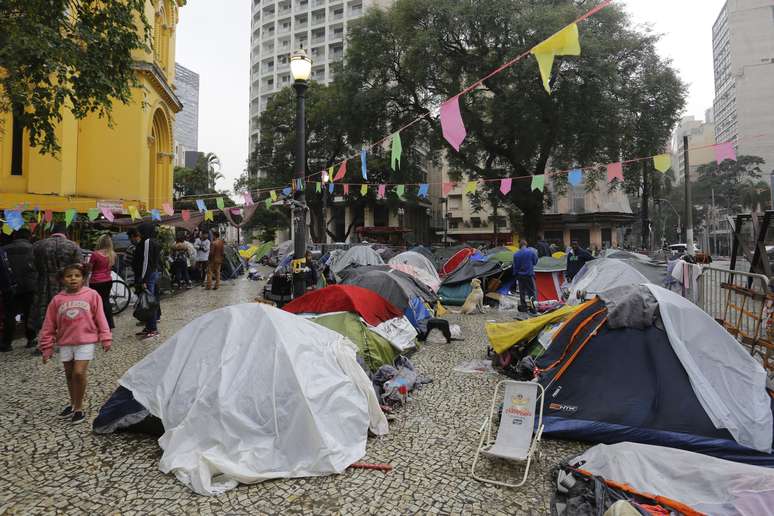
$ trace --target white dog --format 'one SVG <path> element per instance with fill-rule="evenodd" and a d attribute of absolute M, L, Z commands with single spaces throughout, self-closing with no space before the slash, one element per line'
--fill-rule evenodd
<path fill-rule="evenodd" d="M 483 303 L 484 294 L 482 289 L 480 280 L 476 278 L 471 280 L 472 291 L 468 295 L 461 309 L 460 313 L 465 314 L 473 314 L 476 310 L 480 313 L 485 313 Z"/>

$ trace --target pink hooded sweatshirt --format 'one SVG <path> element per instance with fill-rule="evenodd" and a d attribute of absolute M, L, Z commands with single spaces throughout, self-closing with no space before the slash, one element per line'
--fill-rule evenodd
<path fill-rule="evenodd" d="M 54 344 L 60 347 L 95 343 L 100 342 L 106 351 L 110 348 L 112 341 L 112 335 L 104 314 L 100 295 L 94 289 L 84 287 L 74 294 L 63 291 L 56 295 L 48 305 L 44 322 L 39 337 L 39 343 L 38 347 L 45 357 L 52 357 Z"/>

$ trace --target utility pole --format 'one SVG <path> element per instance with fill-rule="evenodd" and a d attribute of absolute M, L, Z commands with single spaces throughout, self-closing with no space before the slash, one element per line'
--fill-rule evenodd
<path fill-rule="evenodd" d="M 688 136 L 684 134 L 683 138 L 684 154 L 684 159 L 685 203 L 685 215 L 686 239 L 687 251 L 690 256 L 694 256 L 695 253 L 694 248 L 693 223 L 692 216 L 692 206 L 690 182 L 690 166 L 689 159 Z"/>
<path fill-rule="evenodd" d="M 641 223 L 641 246 L 643 250 L 649 250 L 649 243 L 650 239 L 649 230 L 649 205 L 648 172 L 648 164 L 651 160 L 644 160 L 642 163 L 642 188 Z"/>

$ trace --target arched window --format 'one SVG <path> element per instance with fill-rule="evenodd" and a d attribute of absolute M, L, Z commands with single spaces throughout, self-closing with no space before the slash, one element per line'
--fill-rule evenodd
<path fill-rule="evenodd" d="M 154 27 L 154 58 L 157 64 L 167 73 L 169 66 L 169 50 L 170 42 L 169 38 L 171 33 L 170 26 L 169 12 L 166 0 L 158 0 L 155 14 Z"/>

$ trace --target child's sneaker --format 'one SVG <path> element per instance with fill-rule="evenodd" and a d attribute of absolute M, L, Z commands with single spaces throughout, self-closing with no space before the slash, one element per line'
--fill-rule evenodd
<path fill-rule="evenodd" d="M 85 421 L 85 415 L 83 411 L 76 411 L 72 413 L 71 422 L 74 425 L 79 424 Z"/>
<path fill-rule="evenodd" d="M 67 405 L 58 415 L 58 417 L 62 419 L 70 419 L 73 413 L 73 410 L 71 405 Z"/>

